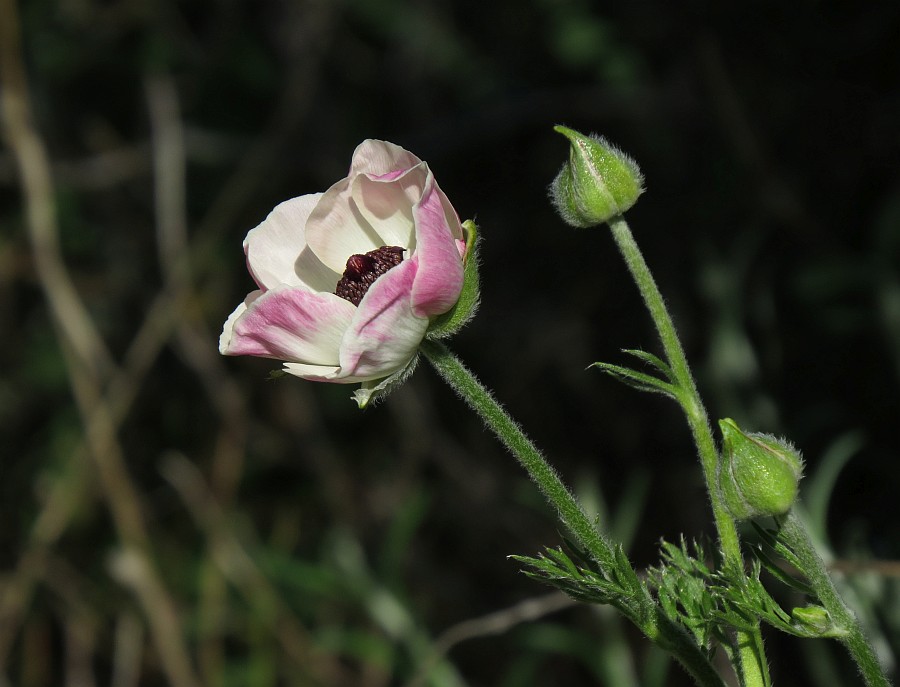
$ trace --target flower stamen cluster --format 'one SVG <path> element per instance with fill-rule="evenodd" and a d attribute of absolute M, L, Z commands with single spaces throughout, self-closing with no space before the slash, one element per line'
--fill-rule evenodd
<path fill-rule="evenodd" d="M 392 268 L 400 264 L 403 259 L 404 248 L 396 246 L 383 246 L 375 250 L 362 254 L 354 254 L 347 260 L 346 267 L 341 278 L 338 282 L 334 294 L 358 306 L 364 296 L 376 279 Z"/>

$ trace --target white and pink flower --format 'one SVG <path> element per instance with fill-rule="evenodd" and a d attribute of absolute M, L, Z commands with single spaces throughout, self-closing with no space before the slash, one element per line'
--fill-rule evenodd
<path fill-rule="evenodd" d="M 250 272 L 258 286 L 227 319 L 218 346 L 224 355 L 254 355 L 283 360 L 285 372 L 310 380 L 343 383 L 373 382 L 401 372 L 413 361 L 431 319 L 450 310 L 461 296 L 466 241 L 459 218 L 425 162 L 402 148 L 384 141 L 366 140 L 354 152 L 349 175 L 324 193 L 301 196 L 279 204 L 260 225 L 249 232 L 243 244 Z"/>

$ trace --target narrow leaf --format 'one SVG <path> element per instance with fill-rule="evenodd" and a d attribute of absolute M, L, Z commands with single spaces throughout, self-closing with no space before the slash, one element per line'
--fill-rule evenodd
<path fill-rule="evenodd" d="M 773 558 L 763 549 L 760 548 L 755 551 L 755 554 L 765 569 L 774 577 L 785 585 L 802 593 L 809 596 L 815 596 L 814 592 L 808 584 L 790 574 L 781 568 Z"/>
<path fill-rule="evenodd" d="M 634 370 L 630 368 L 607 363 L 597 362 L 592 365 L 613 376 L 628 385 L 639 390 L 662 394 L 677 400 L 676 388 L 671 384 L 651 375 Z"/>
<path fill-rule="evenodd" d="M 623 352 L 633 356 L 654 367 L 664 375 L 668 381 L 673 382 L 673 375 L 670 367 L 667 363 L 657 356 L 651 353 L 638 349 L 623 349 Z"/>

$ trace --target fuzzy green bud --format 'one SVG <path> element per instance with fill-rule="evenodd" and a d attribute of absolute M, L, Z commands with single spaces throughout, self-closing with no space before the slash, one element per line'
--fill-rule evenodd
<path fill-rule="evenodd" d="M 796 627 L 812 636 L 838 638 L 846 635 L 846 631 L 842 630 L 836 626 L 827 610 L 821 606 L 809 605 L 805 607 L 797 607 L 790 610 L 793 623 Z"/>
<path fill-rule="evenodd" d="M 802 475 L 803 462 L 798 451 L 787 441 L 765 434 L 743 432 L 732 419 L 719 420 L 723 438 L 723 449 L 718 471 L 719 489 L 730 512 L 738 520 L 767 515 L 782 515 L 788 511 L 796 499 L 799 481 Z"/>
<path fill-rule="evenodd" d="M 576 227 L 585 228 L 603 223 L 629 209 L 643 191 L 643 177 L 636 162 L 602 137 L 595 135 L 587 136 L 563 126 L 555 126 L 554 130 L 566 136 L 570 142 L 570 155 L 568 163 L 564 165 L 550 187 L 552 201 L 565 222 Z"/>

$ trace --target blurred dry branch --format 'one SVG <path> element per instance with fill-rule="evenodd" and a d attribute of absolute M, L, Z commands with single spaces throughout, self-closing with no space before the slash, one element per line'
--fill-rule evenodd
<path fill-rule="evenodd" d="M 115 422 L 103 396 L 103 386 L 114 365 L 68 275 L 59 248 L 54 192 L 45 148 L 34 126 L 27 79 L 22 62 L 18 11 L 14 0 L 3 0 L 0 6 L 0 23 L 4 28 L 0 59 L 3 87 L 3 116 L 6 134 L 20 169 L 29 229 L 39 278 L 53 312 L 60 342 L 66 356 L 70 381 L 85 430 L 86 442 L 97 469 L 122 546 L 122 553 L 140 573 L 139 578 L 133 577 L 135 592 L 147 616 L 164 669 L 173 685 L 191 687 L 197 684 L 174 603 L 149 559 L 150 544 L 140 508 L 140 500 L 125 466 L 123 452 L 116 436 Z M 79 656 L 84 646 L 70 643 L 70 656 Z M 81 670 L 82 660 L 76 660 L 74 670 Z"/>
<path fill-rule="evenodd" d="M 429 674 L 439 660 L 461 642 L 481 637 L 501 634 L 522 623 L 534 621 L 561 610 L 578 605 L 576 601 L 561 592 L 554 592 L 538 597 L 527 599 L 507 608 L 476 618 L 469 619 L 456 624 L 444 631 L 436 640 L 430 656 L 422 662 L 415 677 L 407 683 L 407 687 L 424 687 L 428 682 Z"/>
<path fill-rule="evenodd" d="M 2 67 L 4 129 L 21 176 L 38 277 L 54 313 L 61 345 L 66 353 L 72 386 L 85 428 L 85 444 L 73 452 L 70 462 L 78 476 L 89 455 L 95 462 L 122 546 L 111 561 L 113 576 L 134 593 L 146 615 L 163 668 L 172 684 L 187 687 L 198 684 L 173 601 L 150 560 L 151 546 L 138 495 L 125 466 L 123 452 L 116 435 L 155 360 L 172 333 L 182 354 L 207 389 L 210 401 L 222 417 L 212 473 L 217 497 L 228 502 L 240 482 L 246 431 L 246 410 L 238 389 L 225 372 L 214 346 L 215 336 L 206 329 L 190 265 L 192 252 L 203 256 L 206 246 L 189 244 L 185 203 L 185 139 L 174 81 L 161 75 L 147 80 L 146 89 L 150 120 L 159 256 L 165 286 L 152 303 L 120 366 L 115 364 L 72 283 L 60 252 L 50 162 L 33 123 L 26 76 L 21 61 L 17 7 L 12 0 L 2 3 Z M 296 42 L 295 70 L 280 107 L 275 108 L 269 136 L 262 136 L 225 187 L 201 227 L 200 236 L 211 241 L 242 203 L 246 202 L 285 138 L 293 133 L 309 106 L 325 29 L 331 13 L 326 3 L 309 3 L 302 23 L 311 33 Z M 0 601 L 0 666 L 5 666 L 36 582 L 46 578 L 52 547 L 64 533 L 74 512 L 91 498 L 90 473 L 71 481 L 54 480 L 31 530 L 30 547 L 21 553 L 14 575 L 5 582 Z M 89 162 L 75 174 L 94 187 L 109 185 L 142 170 L 146 153 L 139 148 L 125 149 Z M 119 624 L 114 681 L 124 685 L 135 683 L 141 632 L 133 617 L 125 614 Z M 77 642 L 78 633 L 69 633 L 69 680 L 86 679 L 92 646 Z M 293 620 L 280 614 L 278 636 L 301 663 L 309 661 L 305 651 L 291 648 L 306 645 Z M 64 179 L 68 171 L 64 167 L 57 169 Z M 273 600 L 270 607 L 285 608 Z"/>
<path fill-rule="evenodd" d="M 171 453 L 161 467 L 162 473 L 177 491 L 193 519 L 204 534 L 209 547 L 209 555 L 220 575 L 242 593 L 247 604 L 258 608 L 267 620 L 267 628 L 272 634 L 272 641 L 279 643 L 295 665 L 295 669 L 317 684 L 333 685 L 352 684 L 348 676 L 341 677 L 341 667 L 326 654 L 316 651 L 312 646 L 310 634 L 288 610 L 288 606 L 279 596 L 230 527 L 222 509 L 195 466 L 182 456 Z M 208 579 L 206 584 L 214 584 L 214 580 Z"/>

